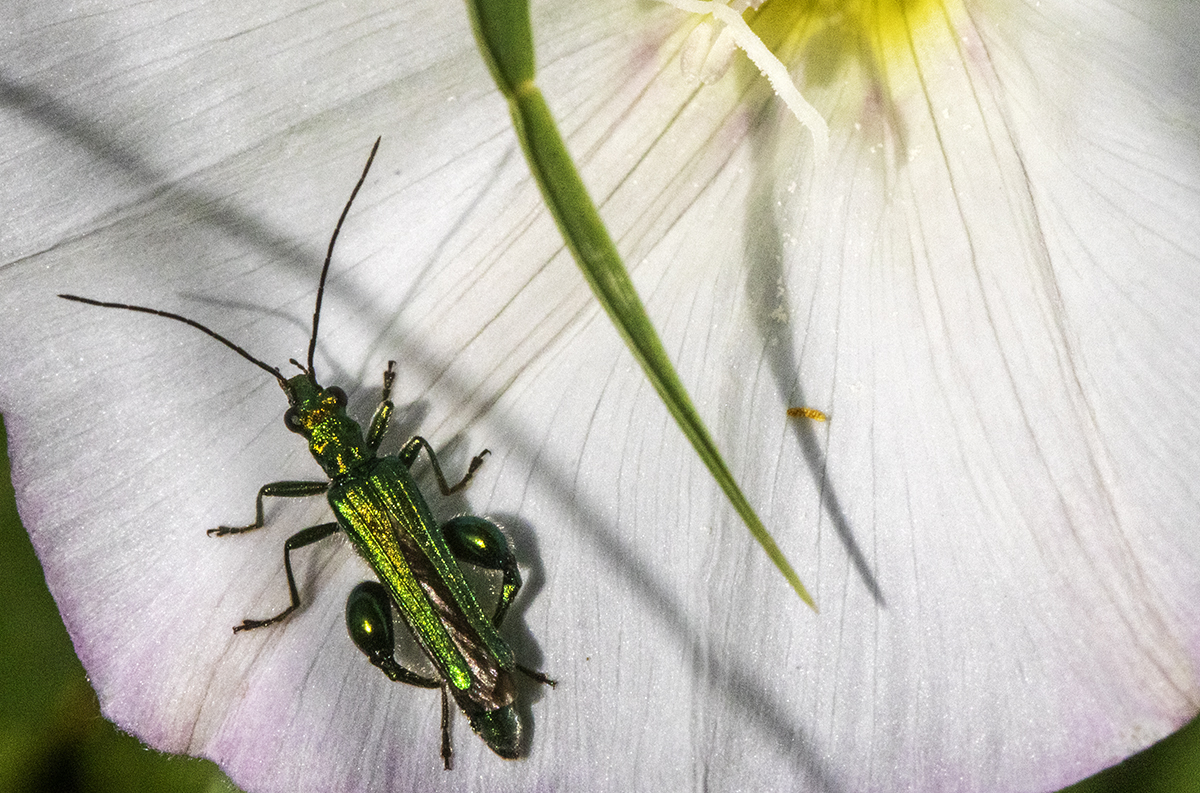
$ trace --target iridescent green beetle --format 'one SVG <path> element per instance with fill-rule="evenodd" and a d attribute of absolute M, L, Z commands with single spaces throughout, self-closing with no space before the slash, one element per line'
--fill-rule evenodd
<path fill-rule="evenodd" d="M 378 139 L 331 235 L 317 291 L 306 366 L 292 360 L 302 373 L 289 378 L 202 324 L 176 314 L 142 306 L 98 301 L 71 295 L 59 297 L 91 305 L 147 313 L 179 321 L 201 330 L 277 378 L 290 403 L 283 417 L 288 429 L 303 436 L 329 481 L 281 481 L 262 486 L 256 498 L 256 519 L 251 525 L 208 530 L 213 537 L 241 533 L 264 526 L 263 500 L 267 497 L 295 498 L 325 494 L 338 520 L 306 528 L 290 537 L 284 545 L 284 562 L 291 603 L 284 611 L 265 619 L 247 619 L 233 629 L 235 633 L 279 623 L 300 606 L 289 553 L 343 530 L 380 579 L 359 584 L 347 599 L 346 622 L 352 640 L 391 680 L 442 691 L 442 753 L 445 769 L 451 769 L 450 698 L 455 700 L 479 735 L 499 756 L 513 760 L 522 753 L 522 726 L 515 709 L 515 671 L 552 687 L 556 682 L 519 664 L 497 630 L 522 585 L 515 557 L 505 536 L 494 523 L 476 516 L 459 516 L 439 526 L 409 470 L 423 448 L 428 454 L 441 492 L 447 496 L 467 486 L 488 450 L 473 458 L 463 479 L 449 487 L 430 444 L 418 435 L 407 442 L 397 456 L 376 457 L 394 407 L 390 399 L 395 363 L 390 361 L 384 375 L 381 399 L 366 434 L 345 412 L 346 392 L 335 386 L 325 388 L 318 383 L 313 363 L 323 294 L 336 240 L 352 204 L 367 175 L 379 145 Z M 423 676 L 401 666 L 394 657 L 393 604 L 437 672 L 437 678 Z M 498 605 L 489 620 L 459 567 L 458 560 L 503 573 Z"/>

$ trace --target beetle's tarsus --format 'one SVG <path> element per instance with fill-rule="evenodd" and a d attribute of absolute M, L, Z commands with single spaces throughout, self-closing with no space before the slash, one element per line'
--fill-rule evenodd
<path fill-rule="evenodd" d="M 516 669 L 520 672 L 534 681 L 553 688 L 557 686 L 558 681 L 550 678 L 540 671 L 534 670 L 517 663 Z"/>
<path fill-rule="evenodd" d="M 452 770 L 453 747 L 450 729 L 451 712 L 449 702 L 449 694 L 448 685 L 442 684 L 441 691 L 442 716 L 441 721 L 441 753 L 444 765 L 444 770 L 448 771 Z"/>
<path fill-rule="evenodd" d="M 210 529 L 206 532 L 208 536 L 215 537 L 226 536 L 232 534 L 242 533 L 261 528 L 263 526 L 251 524 L 247 526 L 237 527 L 220 526 L 214 529 Z"/>
<path fill-rule="evenodd" d="M 263 627 L 274 624 L 281 621 L 291 614 L 298 606 L 291 606 L 279 614 L 273 617 L 260 620 L 246 619 L 239 625 L 233 628 L 234 633 L 257 629 Z"/>

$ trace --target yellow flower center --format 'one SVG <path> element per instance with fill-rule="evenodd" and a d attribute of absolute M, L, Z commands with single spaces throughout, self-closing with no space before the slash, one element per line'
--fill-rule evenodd
<path fill-rule="evenodd" d="M 919 46 L 920 32 L 938 13 L 948 13 L 944 0 L 730 0 L 662 0 L 678 8 L 704 17 L 685 42 L 681 56 L 681 68 L 689 78 L 706 83 L 716 82 L 728 69 L 737 47 L 743 51 L 768 80 L 791 112 L 812 133 L 816 158 L 820 161 L 828 150 L 828 129 L 825 120 L 802 94 L 787 65 L 800 66 L 808 83 L 828 83 L 849 58 L 876 74 L 886 74 L 888 61 Z M 749 22 L 743 17 L 749 11 Z"/>

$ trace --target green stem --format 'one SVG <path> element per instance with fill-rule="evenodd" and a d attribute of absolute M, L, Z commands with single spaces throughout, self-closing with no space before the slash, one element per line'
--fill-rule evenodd
<path fill-rule="evenodd" d="M 647 314 L 613 242 L 580 177 L 536 82 L 528 0 L 467 0 L 479 47 L 501 92 L 507 97 L 516 133 L 547 204 L 588 283 L 669 410 L 754 537 L 802 600 L 815 610 L 815 603 L 784 555 L 737 485 L 679 378 Z"/>

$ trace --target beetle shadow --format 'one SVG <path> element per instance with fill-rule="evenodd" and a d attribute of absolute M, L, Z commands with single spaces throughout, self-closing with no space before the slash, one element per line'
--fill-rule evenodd
<path fill-rule="evenodd" d="M 523 584 L 519 594 L 512 604 L 501 627 L 501 634 L 513 650 L 517 663 L 529 669 L 542 673 L 559 683 L 553 674 L 546 674 L 542 667 L 545 658 L 535 637 L 526 623 L 525 614 L 529 606 L 545 586 L 546 576 L 536 532 L 528 522 L 510 512 L 489 516 L 504 530 L 522 571 Z M 522 728 L 520 756 L 527 756 L 535 733 L 535 725 L 532 706 L 546 695 L 549 686 L 519 671 L 514 677 L 518 693 L 515 705 Z"/>

